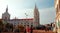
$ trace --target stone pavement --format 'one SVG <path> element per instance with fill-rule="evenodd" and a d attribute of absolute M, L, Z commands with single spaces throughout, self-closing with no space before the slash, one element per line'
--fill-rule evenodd
<path fill-rule="evenodd" d="M 51 31 L 39 30 L 33 30 L 33 33 L 55 33 Z M 0 32 L 3 33 L 25 33 L 23 32 Z"/>
<path fill-rule="evenodd" d="M 33 33 L 55 33 L 53 31 L 49 31 L 41 30 L 33 30 Z"/>

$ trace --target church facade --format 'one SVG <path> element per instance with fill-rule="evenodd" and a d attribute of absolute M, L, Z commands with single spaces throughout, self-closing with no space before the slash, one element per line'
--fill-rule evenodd
<path fill-rule="evenodd" d="M 5 11 L 2 15 L 3 22 L 7 22 L 12 24 L 15 25 L 19 25 L 17 24 L 25 26 L 28 25 L 30 26 L 33 25 L 33 27 L 36 27 L 40 25 L 39 19 L 40 21 L 39 16 L 39 12 L 37 7 L 36 6 L 35 4 L 34 13 L 34 18 L 30 18 L 24 19 L 20 19 L 14 18 L 16 19 L 10 19 L 10 14 L 8 12 L 8 7 L 7 5 L 6 12 Z"/>

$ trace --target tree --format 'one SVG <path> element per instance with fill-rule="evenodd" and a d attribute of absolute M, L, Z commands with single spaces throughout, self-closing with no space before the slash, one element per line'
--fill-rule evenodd
<path fill-rule="evenodd" d="M 14 31 L 15 32 L 23 32 L 24 30 L 24 29 L 23 25 L 16 25 Z"/>
<path fill-rule="evenodd" d="M 22 25 L 18 25 L 18 27 L 22 33 L 24 30 L 24 26 Z"/>
<path fill-rule="evenodd" d="M 9 31 L 12 30 L 13 32 L 13 24 L 8 23 L 7 22 L 6 27 Z"/>
<path fill-rule="evenodd" d="M 3 28 L 3 23 L 1 19 L 0 21 L 0 32 L 2 32 Z"/>
<path fill-rule="evenodd" d="M 60 21 L 58 21 L 58 25 L 60 28 Z"/>

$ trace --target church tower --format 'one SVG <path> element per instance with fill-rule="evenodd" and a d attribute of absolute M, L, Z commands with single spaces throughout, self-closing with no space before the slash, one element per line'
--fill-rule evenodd
<path fill-rule="evenodd" d="M 8 12 L 8 5 L 5 12 L 5 13 L 2 14 L 2 19 L 6 20 L 10 20 L 10 14 Z"/>
<path fill-rule="evenodd" d="M 36 8 L 36 4 L 35 3 L 34 14 L 34 23 L 35 27 L 39 26 L 40 22 L 39 24 L 39 12 L 37 6 Z"/>

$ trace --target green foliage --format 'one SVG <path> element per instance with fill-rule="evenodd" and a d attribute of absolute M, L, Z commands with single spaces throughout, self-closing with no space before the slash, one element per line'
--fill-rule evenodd
<path fill-rule="evenodd" d="M 60 27 L 60 22 L 58 22 L 58 26 Z"/>
<path fill-rule="evenodd" d="M 6 26 L 6 28 L 11 29 L 13 28 L 13 24 L 7 23 Z"/>
<path fill-rule="evenodd" d="M 3 23 L 1 19 L 0 21 L 0 25 L 3 25 Z"/>
<path fill-rule="evenodd" d="M 3 23 L 1 19 L 0 21 L 0 32 L 1 32 L 3 28 Z"/>
<path fill-rule="evenodd" d="M 18 25 L 18 29 L 20 29 L 20 31 L 24 31 L 24 26 L 22 25 Z"/>

